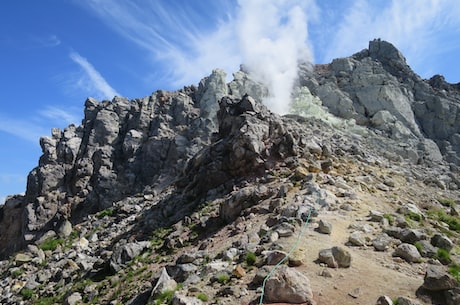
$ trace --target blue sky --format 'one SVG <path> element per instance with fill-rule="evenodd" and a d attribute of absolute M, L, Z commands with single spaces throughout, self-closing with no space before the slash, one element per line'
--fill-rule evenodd
<path fill-rule="evenodd" d="M 39 137 L 49 135 L 52 127 L 64 128 L 71 123 L 79 124 L 83 116 L 83 104 L 88 95 L 100 99 L 111 99 L 115 94 L 131 98 L 147 96 L 158 89 L 174 90 L 187 85 L 196 84 L 214 68 L 222 68 L 230 74 L 238 69 L 240 63 L 252 63 L 262 73 L 271 71 L 271 61 L 277 61 L 279 54 L 290 55 L 284 57 L 323 63 L 330 62 L 332 58 L 347 56 L 366 48 L 370 39 L 381 38 L 392 42 L 402 51 L 411 67 L 425 79 L 435 74 L 443 74 L 449 82 L 460 82 L 459 60 L 460 44 L 460 1 L 454 0 L 367 0 L 319 0 L 315 1 L 287 0 L 197 0 L 193 1 L 165 0 L 9 0 L 0 3 L 0 66 L 1 70 L 0 111 L 0 205 L 6 195 L 25 192 L 27 173 L 36 166 L 40 155 Z M 260 46 L 268 40 L 271 54 L 260 56 Z"/>

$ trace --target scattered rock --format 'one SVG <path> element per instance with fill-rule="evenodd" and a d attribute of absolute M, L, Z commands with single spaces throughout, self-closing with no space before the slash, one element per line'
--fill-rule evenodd
<path fill-rule="evenodd" d="M 444 268 L 440 266 L 428 265 L 426 271 L 424 279 L 423 288 L 430 291 L 439 291 L 448 290 L 458 286 L 458 282 L 450 274 L 446 272 Z"/>
<path fill-rule="evenodd" d="M 328 267 L 335 268 L 346 268 L 350 267 L 351 261 L 351 256 L 349 252 L 342 248 L 337 246 L 332 248 L 328 249 L 321 250 L 319 253 L 319 262 L 327 264 Z"/>
<path fill-rule="evenodd" d="M 354 289 L 348 293 L 348 295 L 354 298 L 355 299 L 356 299 L 360 297 L 362 293 L 360 288 L 356 288 Z"/>
<path fill-rule="evenodd" d="M 349 237 L 349 242 L 354 246 L 364 246 L 366 245 L 366 241 L 364 236 L 363 236 L 362 232 L 358 231 L 355 231 L 354 233 L 353 231 Z"/>
<path fill-rule="evenodd" d="M 436 247 L 446 249 L 444 250 L 451 251 L 452 249 L 454 244 L 453 243 L 449 238 L 441 234 L 437 233 L 433 235 L 431 239 L 431 244 Z"/>
<path fill-rule="evenodd" d="M 376 305 L 392 305 L 394 304 L 391 298 L 387 296 L 383 296 L 379 297 L 376 303 Z"/>
<path fill-rule="evenodd" d="M 64 303 L 66 305 L 73 305 L 78 304 L 81 300 L 82 302 L 82 297 L 80 293 L 79 292 L 75 292 L 66 298 L 66 299 Z"/>
<path fill-rule="evenodd" d="M 321 219 L 318 223 L 318 229 L 317 227 L 318 232 L 325 234 L 331 234 L 332 230 L 332 224 L 328 222 Z"/>
<path fill-rule="evenodd" d="M 398 297 L 397 302 L 398 305 L 422 305 L 421 303 L 416 300 L 410 299 L 412 298 L 402 297 Z"/>
<path fill-rule="evenodd" d="M 177 283 L 175 280 L 170 277 L 165 267 L 161 271 L 160 275 L 151 293 L 151 295 L 150 299 L 152 300 L 159 296 L 162 293 L 169 290 L 169 291 L 173 291 L 176 289 Z"/>
<path fill-rule="evenodd" d="M 383 234 L 379 234 L 372 242 L 372 244 L 377 251 L 384 251 L 388 249 L 390 247 L 391 243 L 391 238 L 385 233 L 381 233 Z"/>
<path fill-rule="evenodd" d="M 406 260 L 407 262 L 412 263 L 417 263 L 421 262 L 421 256 L 417 249 L 414 245 L 405 243 L 403 243 L 398 246 L 393 254 L 393 256 L 400 257 Z"/>

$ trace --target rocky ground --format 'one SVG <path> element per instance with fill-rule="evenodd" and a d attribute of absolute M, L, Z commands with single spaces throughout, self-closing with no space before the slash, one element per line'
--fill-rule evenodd
<path fill-rule="evenodd" d="M 300 80 L 311 89 L 302 86 L 296 106 L 303 116 L 291 115 L 282 117 L 272 113 L 258 101 L 267 92 L 243 71 L 235 73 L 233 82 L 226 84 L 224 72 L 216 70 L 197 87 L 188 87 L 176 92 L 157 91 L 149 97 L 130 101 L 121 98 L 100 102 L 88 98 L 82 126 L 70 126 L 63 131 L 53 130 L 52 136 L 41 138 L 43 153 L 37 168 L 29 174 L 27 194 L 10 197 L 0 209 L 0 304 L 379 304 L 460 304 L 460 179 L 456 151 L 456 126 L 435 127 L 432 139 L 421 135 L 432 114 L 440 120 L 446 109 L 441 107 L 434 112 L 418 110 L 418 116 L 427 122 L 422 127 L 409 112 L 396 113 L 411 102 L 402 98 L 388 99 L 398 92 L 409 98 L 413 88 L 431 104 L 445 99 L 451 110 L 456 108 L 456 87 L 446 87 L 442 80 L 434 84 L 444 92 L 420 85 L 421 80 L 409 73 L 401 55 L 384 42 L 373 41 L 368 50 L 304 74 Z M 321 104 L 319 97 L 328 105 L 341 96 L 347 120 L 332 117 Z M 301 113 L 313 107 L 321 119 Z M 363 79 L 374 82 L 361 91 Z M 443 140 L 441 134 L 450 134 Z"/>

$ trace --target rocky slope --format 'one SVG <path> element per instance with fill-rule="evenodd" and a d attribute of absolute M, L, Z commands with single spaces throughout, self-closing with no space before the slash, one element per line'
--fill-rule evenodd
<path fill-rule="evenodd" d="M 408 67 L 403 56 L 387 41 L 373 40 L 368 48 L 348 58 L 336 59 L 331 64 L 315 66 L 313 70 L 301 65 L 298 86 L 292 107 L 297 115 L 279 116 L 272 113 L 260 102 L 269 92 L 242 70 L 234 74 L 234 80 L 227 84 L 225 72 L 217 70 L 198 84 L 175 92 L 158 91 L 146 98 L 130 100 L 117 97 L 110 101 L 87 100 L 82 125 L 52 130 L 52 136 L 40 139 L 43 154 L 38 165 L 29 175 L 26 195 L 10 196 L 0 210 L 0 304 L 235 304 L 258 304 L 262 294 L 264 303 L 321 304 L 390 304 L 399 297 L 398 304 L 458 304 L 460 297 L 460 276 L 459 217 L 460 85 L 447 84 L 440 75 L 424 81 Z"/>

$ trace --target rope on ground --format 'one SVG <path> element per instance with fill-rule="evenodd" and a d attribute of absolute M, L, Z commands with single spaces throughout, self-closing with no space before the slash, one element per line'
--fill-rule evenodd
<path fill-rule="evenodd" d="M 305 221 L 304 222 L 302 229 L 296 241 L 286 256 L 279 262 L 274 267 L 265 278 L 263 282 L 261 287 L 262 291 L 261 293 L 259 305 L 263 305 L 263 299 L 265 290 L 265 286 L 267 281 L 273 274 L 278 268 L 279 266 L 285 262 L 298 247 L 299 243 L 301 239 L 305 233 L 308 223 L 309 223 L 312 212 L 316 212 L 317 211 L 311 208 L 309 209 L 308 215 Z"/>

